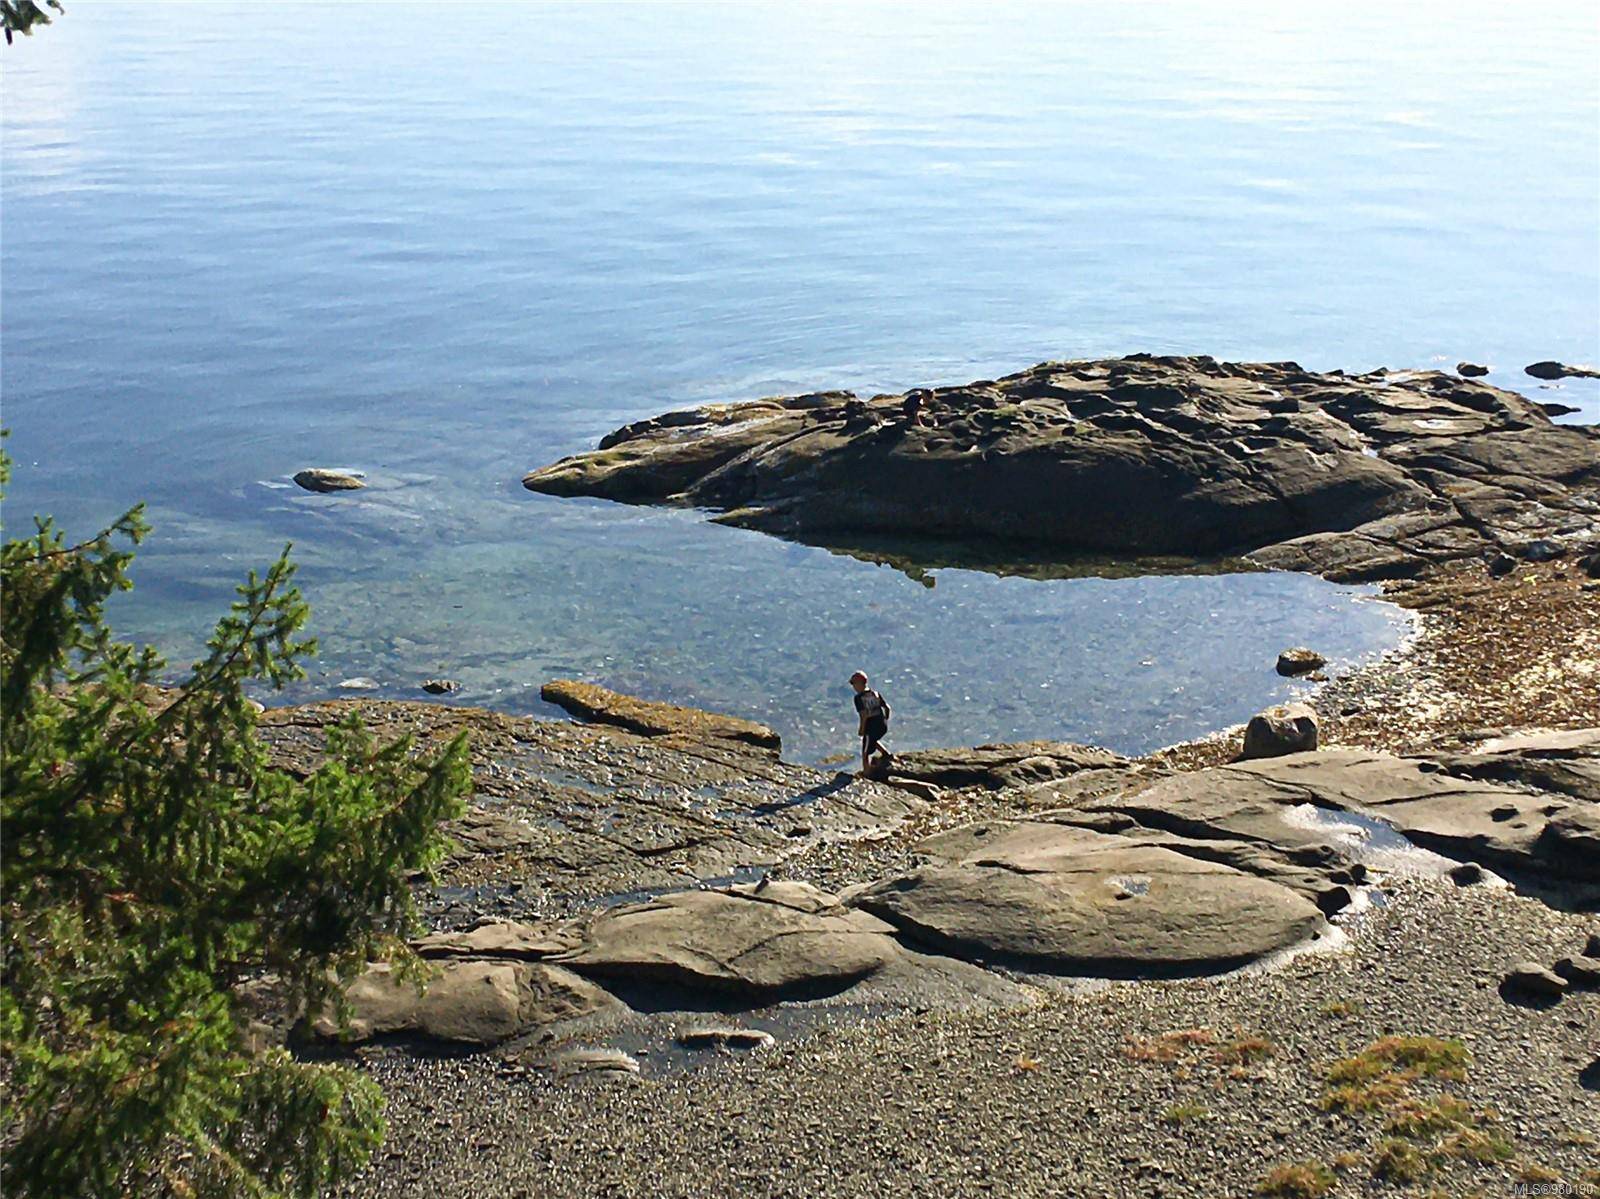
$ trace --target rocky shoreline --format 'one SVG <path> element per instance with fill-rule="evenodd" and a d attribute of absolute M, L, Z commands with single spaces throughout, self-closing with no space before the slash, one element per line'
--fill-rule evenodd
<path fill-rule="evenodd" d="M 947 532 L 1011 535 L 1017 513 L 972 498 L 1001 475 L 1046 501 L 1035 522 L 1061 554 L 1085 548 L 1084 492 L 1057 484 L 1085 469 L 1097 483 L 1096 548 L 1148 553 L 1246 552 L 1256 564 L 1383 581 L 1388 597 L 1419 612 L 1419 634 L 1404 648 L 1313 692 L 1322 749 L 1240 763 L 1235 733 L 1132 759 L 1088 747 L 1043 742 L 908 754 L 891 785 L 784 763 L 776 734 L 749 721 L 631 699 L 571 681 L 547 689 L 577 724 L 422 704 L 346 701 L 266 712 L 263 731 L 291 769 L 313 759 L 323 726 L 355 708 L 384 734 L 473 735 L 475 794 L 440 882 L 419 892 L 432 932 L 416 944 L 437 970 L 424 995 L 375 969 L 352 990 L 355 1022 L 303 1050 L 349 1054 L 385 1084 L 393 1130 L 353 1195 L 1126 1195 L 1496 1193 L 1516 1183 L 1600 1184 L 1600 997 L 1592 989 L 1600 897 L 1600 590 L 1594 583 L 1600 480 L 1594 429 L 1556 426 L 1522 398 L 1445 375 L 1312 375 L 1295 367 L 1136 357 L 1115 363 L 1049 364 L 995 383 L 863 401 L 837 393 L 671 415 L 621 430 L 602 449 L 529 476 L 538 489 L 721 508 L 730 520 L 810 540 L 895 531 L 917 508 Z M 875 477 L 892 491 L 837 498 L 842 479 Z M 1161 504 L 1131 513 L 1126 491 L 1152 482 Z"/>

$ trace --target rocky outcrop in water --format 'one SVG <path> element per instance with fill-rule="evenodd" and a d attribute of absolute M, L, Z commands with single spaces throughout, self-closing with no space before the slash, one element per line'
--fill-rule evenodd
<path fill-rule="evenodd" d="M 1208 556 L 1246 553 L 1259 564 L 1353 580 L 1415 576 L 1437 563 L 1500 551 L 1517 554 L 1536 540 L 1566 546 L 1591 544 L 1600 515 L 1600 436 L 1591 428 L 1554 425 L 1539 406 L 1511 392 L 1442 372 L 1313 373 L 1292 363 L 1234 364 L 1203 357 L 1131 356 L 1123 359 L 1045 363 L 1007 378 L 927 391 L 915 417 L 907 415 L 905 396 L 831 392 L 674 412 L 630 425 L 604 438 L 599 449 L 528 473 L 524 486 L 549 494 L 713 508 L 729 523 L 822 543 L 896 534 L 1003 539 L 1081 553 Z"/>
<path fill-rule="evenodd" d="M 1524 372 L 1533 377 L 1545 380 L 1556 380 L 1569 377 L 1586 378 L 1600 378 L 1600 370 L 1587 366 L 1565 364 L 1554 360 L 1544 360 L 1527 365 Z"/>
<path fill-rule="evenodd" d="M 362 478 L 355 474 L 323 468 L 307 468 L 296 473 L 293 477 L 293 481 L 305 490 L 321 493 L 332 493 L 366 488 L 367 484 Z"/>

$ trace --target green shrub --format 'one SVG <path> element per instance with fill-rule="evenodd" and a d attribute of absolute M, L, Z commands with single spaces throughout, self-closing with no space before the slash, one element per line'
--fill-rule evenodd
<path fill-rule="evenodd" d="M 4 953 L 0 1043 L 5 1081 L 3 1192 L 30 1197 L 314 1195 L 359 1167 L 382 1137 L 381 1095 L 374 1084 L 342 1066 L 296 1061 L 283 1048 L 254 1049 L 237 984 L 271 975 L 293 1010 L 317 1010 L 371 957 L 386 956 L 411 966 L 403 940 L 416 923 L 406 875 L 435 864 L 445 848 L 438 823 L 458 812 L 471 776 L 467 748 L 460 737 L 431 760 L 419 760 L 406 741 L 379 748 L 354 719 L 329 732 L 326 762 L 304 779 L 271 768 L 244 685 L 292 680 L 315 644 L 298 636 L 307 616 L 286 552 L 261 579 L 252 574 L 180 689 L 157 689 L 164 665 L 155 652 L 115 640 L 103 619 L 106 599 L 131 585 L 125 570 L 148 527 L 136 508 L 89 542 L 70 547 L 48 519 L 27 539 L 6 541 L 0 555 L 0 807 L 5 839 L 0 885 Z M 0 453 L 0 485 L 10 465 Z"/>

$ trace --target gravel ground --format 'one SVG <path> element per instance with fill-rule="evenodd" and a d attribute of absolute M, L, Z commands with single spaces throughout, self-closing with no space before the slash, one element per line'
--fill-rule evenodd
<path fill-rule="evenodd" d="M 1437 880 L 1407 880 L 1357 918 L 1350 949 L 1300 958 L 1280 969 L 1191 982 L 1124 984 L 1087 994 L 1058 995 L 1028 1010 L 910 1015 L 846 1023 L 739 1057 L 706 1054 L 703 1065 L 555 1082 L 540 1072 L 494 1068 L 485 1056 L 420 1060 L 390 1049 L 365 1060 L 391 1099 L 389 1144 L 348 1194 L 366 1196 L 677 1196 L 1244 1195 L 1277 1163 L 1312 1159 L 1339 1168 L 1333 1194 L 1507 1194 L 1520 1178 L 1551 1178 L 1578 1186 L 1600 1161 L 1600 1105 L 1593 1062 L 1600 1051 L 1600 993 L 1573 994 L 1545 1011 L 1509 1004 L 1496 990 L 1505 969 L 1525 957 L 1545 962 L 1580 949 L 1595 917 L 1561 913 L 1486 885 L 1461 889 Z M 1409 1189 L 1372 1179 L 1380 1119 L 1332 1117 L 1317 1106 L 1328 1064 L 1388 1034 L 1459 1037 L 1473 1054 L 1467 1080 L 1443 1088 L 1496 1115 L 1493 1126 L 1516 1145 L 1514 1161 L 1488 1167 L 1454 1162 Z M 1141 1040 L 1184 1029 L 1209 1029 L 1213 1044 L 1182 1047 L 1170 1063 L 1129 1057 Z M 1242 1068 L 1215 1060 L 1217 1049 L 1247 1035 L 1269 1040 L 1271 1056 Z"/>

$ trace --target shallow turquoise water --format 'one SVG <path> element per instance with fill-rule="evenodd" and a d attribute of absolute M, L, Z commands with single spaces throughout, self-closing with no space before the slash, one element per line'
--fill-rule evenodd
<path fill-rule="evenodd" d="M 835 385 L 870 391 L 996 375 L 1050 357 L 1181 350 L 1354 369 L 1489 361 L 1496 381 L 1600 415 L 1600 388 L 1540 389 L 1517 369 L 1536 358 L 1594 361 L 1600 316 L 1600 33 L 1592 6 L 1343 6 L 1323 13 L 1234 5 L 942 7 L 918 15 L 886 7 L 610 6 L 305 7 L 78 4 L 53 26 L 4 52 L 2 389 L 18 470 L 6 516 L 49 509 L 80 530 L 145 497 L 158 527 L 119 619 L 184 660 L 236 578 L 293 539 L 325 648 L 317 686 L 368 674 L 399 695 L 430 674 L 461 678 L 463 700 L 537 711 L 537 683 L 563 673 L 772 719 L 801 757 L 850 747 L 845 674 L 859 664 L 885 679 L 902 745 L 1048 734 L 1143 749 L 1228 723 L 1287 691 L 1270 666 L 1282 645 L 1309 641 L 1348 661 L 1394 641 L 1397 617 L 1359 592 L 1297 577 L 1247 576 L 1037 582 L 942 570 L 932 591 L 891 570 L 666 513 L 530 496 L 521 473 L 661 408 Z M 281 485 L 306 464 L 366 469 L 377 485 L 358 497 L 310 497 Z"/>

